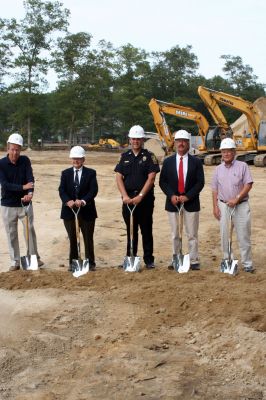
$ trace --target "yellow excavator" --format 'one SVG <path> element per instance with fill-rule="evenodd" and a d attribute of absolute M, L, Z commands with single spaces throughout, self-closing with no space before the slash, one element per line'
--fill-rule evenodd
<path fill-rule="evenodd" d="M 261 120 L 258 112 L 252 103 L 236 96 L 199 86 L 198 91 L 199 95 L 210 112 L 218 127 L 221 127 L 224 131 L 226 136 L 232 137 L 232 132 L 219 106 L 221 104 L 241 112 L 246 116 L 248 123 L 248 132 L 243 132 L 237 135 L 233 135 L 237 148 L 237 158 L 247 162 L 254 162 L 254 165 L 259 166 L 264 166 L 266 163 L 266 154 L 259 154 L 265 152 L 266 152 L 266 121 Z M 224 138 L 220 135 L 215 135 L 215 131 L 209 131 L 206 136 L 206 145 L 207 150 L 210 142 L 212 146 L 213 139 L 219 142 Z M 204 159 L 205 164 L 209 165 L 217 163 L 217 159 L 218 155 L 210 155 Z"/>
<path fill-rule="evenodd" d="M 203 152 L 206 150 L 205 143 L 205 136 L 209 129 L 209 123 L 202 113 L 196 111 L 192 108 L 178 105 L 171 103 L 166 102 L 152 98 L 149 103 L 149 106 L 153 116 L 155 124 L 162 147 L 167 155 L 173 151 L 174 143 L 174 139 L 172 134 L 167 124 L 164 114 L 168 114 L 176 117 L 194 121 L 198 127 L 198 134 L 200 135 L 202 144 L 198 148 L 199 151 Z"/>
<path fill-rule="evenodd" d="M 100 138 L 99 141 L 99 146 L 102 147 L 113 149 L 119 148 L 121 146 L 119 142 L 113 139 Z"/>

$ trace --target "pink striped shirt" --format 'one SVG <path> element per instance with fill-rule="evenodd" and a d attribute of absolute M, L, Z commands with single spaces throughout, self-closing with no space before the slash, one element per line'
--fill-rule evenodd
<path fill-rule="evenodd" d="M 212 180 L 211 186 L 212 190 L 218 192 L 218 199 L 226 202 L 236 197 L 240 192 L 245 184 L 253 183 L 253 181 L 248 165 L 244 162 L 236 160 L 233 160 L 232 164 L 227 167 L 224 162 L 217 166 L 214 173 Z M 242 200 L 248 200 L 248 195 Z"/>

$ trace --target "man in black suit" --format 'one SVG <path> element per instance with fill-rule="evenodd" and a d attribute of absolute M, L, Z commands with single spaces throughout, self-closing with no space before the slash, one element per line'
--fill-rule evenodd
<path fill-rule="evenodd" d="M 97 215 L 94 198 L 95 198 L 98 192 L 98 187 L 95 170 L 84 166 L 85 156 L 85 150 L 80 146 L 75 146 L 71 149 L 69 157 L 72 159 L 72 167 L 62 171 L 61 180 L 59 188 L 59 194 L 62 201 L 61 217 L 64 221 L 64 223 L 70 242 L 69 265 L 69 271 L 72 271 L 71 264 L 73 259 L 78 259 L 78 253 L 76 232 L 75 225 L 75 217 L 72 208 L 76 211 L 80 208 L 78 215 L 79 224 L 83 237 L 85 249 L 85 258 L 89 260 L 90 270 L 94 270 L 96 266 L 95 261 L 93 235 L 94 235 L 95 221 Z"/>
<path fill-rule="evenodd" d="M 199 270 L 200 266 L 198 252 L 198 238 L 199 216 L 200 207 L 199 194 L 204 186 L 204 173 L 201 161 L 197 158 L 189 154 L 190 140 L 190 134 L 184 130 L 180 130 L 175 133 L 175 144 L 176 154 L 165 159 L 162 168 L 159 184 L 166 197 L 165 209 L 168 213 L 169 223 L 170 223 L 173 243 L 173 260 L 179 252 L 178 227 L 178 219 L 177 208 L 184 202 L 184 223 L 188 242 L 191 267 L 192 270 Z M 168 269 L 173 269 L 173 261 L 172 262 Z"/>

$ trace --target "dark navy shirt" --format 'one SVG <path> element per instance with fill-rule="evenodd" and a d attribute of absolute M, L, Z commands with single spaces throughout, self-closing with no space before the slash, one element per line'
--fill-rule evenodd
<path fill-rule="evenodd" d="M 146 149 L 142 149 L 136 157 L 132 150 L 128 150 L 127 152 L 121 154 L 120 162 L 115 166 L 115 172 L 119 172 L 123 176 L 125 188 L 129 196 L 133 197 L 137 193 L 139 193 L 145 184 L 147 180 L 150 173 L 154 172 L 158 173 L 160 170 L 158 162 L 154 154 Z M 149 193 L 149 194 L 153 194 L 153 187 Z"/>
<path fill-rule="evenodd" d="M 0 173 L 1 195 L 1 205 L 9 207 L 21 207 L 21 198 L 30 192 L 33 192 L 33 190 L 23 190 L 23 186 L 29 182 L 34 182 L 34 179 L 30 160 L 27 156 L 21 155 L 17 160 L 16 164 L 11 163 L 8 156 L 8 155 L 0 160 Z"/>

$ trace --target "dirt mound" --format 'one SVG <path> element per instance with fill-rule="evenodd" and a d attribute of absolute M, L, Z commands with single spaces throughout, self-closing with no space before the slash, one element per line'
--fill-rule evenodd
<path fill-rule="evenodd" d="M 159 140 L 157 139 L 147 139 L 144 144 L 144 148 L 145 148 L 154 153 L 159 161 L 164 157 L 164 152 L 162 148 Z"/>
<path fill-rule="evenodd" d="M 249 131 L 248 123 L 247 118 L 243 113 L 235 122 L 231 124 L 231 127 L 235 135 L 240 136 L 245 136 Z M 254 107 L 258 113 L 258 116 L 259 114 L 261 120 L 266 120 L 266 98 L 264 97 L 260 97 L 253 103 Z"/>
<path fill-rule="evenodd" d="M 266 312 L 265 222 L 262 216 L 265 197 L 265 169 L 251 166 L 254 185 L 250 197 L 252 216 L 252 242 L 255 274 L 244 273 L 239 265 L 239 275 L 232 277 L 218 272 L 221 256 L 218 222 L 213 218 L 210 203 L 212 198 L 210 184 L 214 167 L 204 167 L 206 183 L 201 195 L 200 230 L 200 248 L 201 270 L 180 275 L 167 269 L 172 253 L 169 225 L 164 207 L 165 197 L 159 187 L 157 177 L 155 186 L 154 233 L 155 271 L 143 269 L 141 273 L 127 273 L 114 267 L 123 261 L 126 251 L 126 229 L 121 214 L 121 197 L 115 186 L 114 168 L 119 154 L 89 152 L 86 158 L 86 165 L 96 169 L 100 192 L 96 199 L 98 215 L 95 232 L 96 271 L 76 279 L 60 265 L 68 265 L 68 240 L 63 223 L 60 219 L 61 202 L 57 193 L 61 171 L 69 165 L 69 152 L 39 152 L 31 151 L 36 185 L 34 200 L 35 224 L 40 255 L 45 263 L 44 270 L 7 272 L 10 263 L 6 238 L 2 234 L 0 265 L 0 370 L 0 400 L 100 400 L 104 399 L 129 400 L 151 399 L 214 400 L 266 399 L 265 373 L 266 323 Z M 26 253 L 21 223 L 20 232 L 21 256 Z M 241 259 L 234 235 L 234 256 Z M 0 231 L 5 231 L 0 217 Z M 140 239 L 139 256 L 143 256 Z M 184 250 L 188 248 L 184 237 Z"/>
<path fill-rule="evenodd" d="M 77 279 L 65 272 L 53 271 L 6 273 L 0 274 L 0 288 L 12 289 L 4 295 L 11 302 L 12 296 L 16 296 L 11 315 L 6 320 L 6 326 L 9 336 L 4 335 L 0 356 L 2 399 L 54 399 L 65 398 L 69 400 L 114 398 L 118 400 L 129 399 L 170 399 L 179 398 L 183 400 L 194 398 L 207 400 L 238 399 L 242 398 L 263 399 L 263 383 L 266 370 L 264 359 L 266 318 L 265 289 L 266 274 L 255 275 L 241 274 L 235 278 L 221 274 L 199 271 L 181 275 L 162 267 L 152 271 L 144 270 L 140 273 L 128 273 L 115 269 L 101 269 Z M 40 313 L 34 306 L 37 296 L 44 302 L 44 294 L 49 299 L 47 307 Z M 10 337 L 12 330 L 21 334 L 15 339 Z M 9 347 L 4 346 L 8 339 Z"/>

